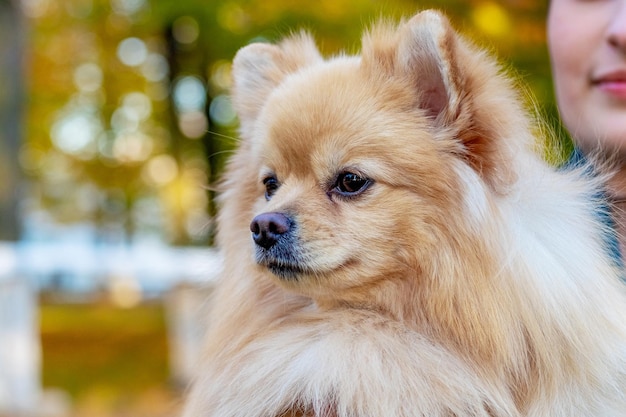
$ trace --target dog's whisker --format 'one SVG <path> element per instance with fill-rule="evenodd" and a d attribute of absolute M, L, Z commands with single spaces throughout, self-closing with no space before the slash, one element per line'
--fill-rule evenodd
<path fill-rule="evenodd" d="M 225 134 L 210 130 L 207 130 L 207 133 L 220 138 L 225 139 L 233 143 L 238 144 L 241 142 L 241 139 L 236 136 L 233 136 Z"/>

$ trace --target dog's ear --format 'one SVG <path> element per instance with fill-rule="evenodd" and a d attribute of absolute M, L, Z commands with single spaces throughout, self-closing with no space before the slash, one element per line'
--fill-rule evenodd
<path fill-rule="evenodd" d="M 423 11 L 402 25 L 388 41 L 375 45 L 364 57 L 374 58 L 377 67 L 393 77 L 400 77 L 407 86 L 415 91 L 415 105 L 421 108 L 432 121 L 435 135 L 447 138 L 454 137 L 462 146 L 457 148 L 463 158 L 489 183 L 499 188 L 497 182 L 506 183 L 509 177 L 501 173 L 494 175 L 496 166 L 502 168 L 510 157 L 501 139 L 515 136 L 525 118 L 523 110 L 518 106 L 519 100 L 506 78 L 501 76 L 497 62 L 482 51 L 473 46 L 455 32 L 446 17 L 435 11 Z"/>
<path fill-rule="evenodd" d="M 363 40 L 363 64 L 376 75 L 381 71 L 388 77 L 399 78 L 413 91 L 416 100 L 415 105 L 423 110 L 425 115 L 431 118 L 435 126 L 447 126 L 459 115 L 465 80 L 458 63 L 459 38 L 445 16 L 436 11 L 428 10 L 419 13 L 410 20 L 394 30 L 385 25 L 376 26 Z"/>
<path fill-rule="evenodd" d="M 458 113 L 460 104 L 459 100 L 462 95 L 463 83 L 456 54 L 457 48 L 457 36 L 446 17 L 437 12 L 428 10 L 418 14 L 400 28 L 399 41 L 396 51 L 396 71 L 408 78 L 415 88 L 419 96 L 419 106 L 425 110 L 427 115 L 433 118 L 437 125 L 444 125 L 450 123 Z"/>
<path fill-rule="evenodd" d="M 278 45 L 262 43 L 253 43 L 239 50 L 234 59 L 232 72 L 234 83 L 232 93 L 233 104 L 240 120 L 242 132 L 247 132 L 253 123 L 272 90 L 283 80 L 285 76 L 322 59 L 311 36 L 304 31 L 284 40 Z"/>

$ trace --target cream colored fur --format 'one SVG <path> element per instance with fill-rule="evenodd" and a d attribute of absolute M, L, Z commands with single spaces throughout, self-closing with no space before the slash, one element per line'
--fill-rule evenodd
<path fill-rule="evenodd" d="M 241 120 L 241 146 L 230 162 L 223 186 L 218 240 L 225 257 L 224 273 L 215 295 L 205 357 L 185 406 L 184 417 L 235 417 L 322 416 L 326 417 L 493 416 L 626 416 L 626 299 L 620 271 L 605 249 L 606 231 L 598 216 L 598 184 L 582 169 L 557 172 L 536 156 L 532 126 L 513 86 L 490 57 L 457 35 L 442 15 L 428 10 L 397 26 L 380 23 L 363 37 L 362 56 L 322 59 L 309 35 L 296 35 L 277 45 L 253 44 L 241 49 L 235 59 L 233 101 Z M 249 224 L 256 215 L 268 212 L 287 213 L 297 226 L 294 248 L 303 271 L 296 279 L 281 279 L 256 262 Z M 374 180 L 367 190 L 352 198 L 341 198 L 332 189 L 335 176 L 348 169 Z M 262 179 L 273 174 L 281 185 L 267 202 Z"/>

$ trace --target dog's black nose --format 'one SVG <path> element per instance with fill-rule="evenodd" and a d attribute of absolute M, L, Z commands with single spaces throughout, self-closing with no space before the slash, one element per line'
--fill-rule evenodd
<path fill-rule="evenodd" d="M 290 220 L 286 215 L 276 212 L 271 212 L 267 213 L 263 213 L 255 217 L 250 224 L 250 228 L 254 242 L 258 245 L 266 249 L 271 248 L 277 241 L 280 236 L 288 232 L 290 225 Z"/>

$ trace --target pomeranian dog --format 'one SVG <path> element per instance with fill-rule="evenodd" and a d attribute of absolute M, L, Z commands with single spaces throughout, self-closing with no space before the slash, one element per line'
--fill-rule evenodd
<path fill-rule="evenodd" d="M 600 218 L 599 179 L 588 174 L 588 169 L 555 170 L 538 155 L 534 125 L 513 85 L 492 58 L 456 33 L 439 12 L 425 11 L 398 25 L 380 23 L 364 34 L 361 55 L 322 58 L 309 34 L 294 35 L 276 45 L 252 43 L 239 51 L 233 63 L 233 102 L 240 119 L 241 145 L 228 166 L 223 185 L 218 241 L 225 256 L 224 274 L 215 295 L 205 357 L 185 405 L 185 417 L 307 417 L 626 416 L 626 298 L 619 267 L 606 248 L 608 230 Z"/>

